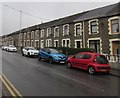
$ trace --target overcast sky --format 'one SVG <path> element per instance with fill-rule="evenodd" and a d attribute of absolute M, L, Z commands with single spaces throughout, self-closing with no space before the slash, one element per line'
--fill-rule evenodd
<path fill-rule="evenodd" d="M 5 4 L 3 5 L 0 4 L 0 9 L 1 11 L 1 5 L 2 7 L 2 14 L 0 10 L 0 16 L 1 14 L 2 16 L 2 19 L 1 16 L 0 17 L 2 22 L 2 35 L 4 35 L 10 33 L 11 33 L 20 29 L 20 14 L 19 10 L 20 10 L 29 14 L 22 13 L 22 28 L 27 27 L 44 22 L 52 20 L 63 17 L 71 15 L 85 11 L 97 8 L 108 5 L 118 2 L 111 2 L 106 1 L 108 2 L 1 2 Z M 30 14 L 32 15 L 27 15 Z M 0 29 L 1 31 L 1 27 Z"/>

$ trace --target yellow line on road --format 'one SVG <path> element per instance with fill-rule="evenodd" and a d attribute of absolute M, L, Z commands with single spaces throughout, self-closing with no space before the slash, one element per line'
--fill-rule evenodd
<path fill-rule="evenodd" d="M 11 89 L 2 77 L 1 75 L 0 78 L 6 87 L 9 91 L 11 95 L 15 98 L 17 98 L 13 91 Z"/>
<path fill-rule="evenodd" d="M 7 78 L 3 73 L 2 75 L 4 79 L 5 79 L 15 92 L 17 95 L 15 96 L 19 96 L 20 98 L 24 98 L 23 97 L 20 93 L 13 85 Z"/>

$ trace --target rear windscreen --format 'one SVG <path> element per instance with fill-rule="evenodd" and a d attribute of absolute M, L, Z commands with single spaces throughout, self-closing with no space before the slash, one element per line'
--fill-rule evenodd
<path fill-rule="evenodd" d="M 103 55 L 98 55 L 100 56 L 96 56 L 96 59 L 97 63 L 102 64 L 108 64 L 108 62 L 107 58 Z"/>

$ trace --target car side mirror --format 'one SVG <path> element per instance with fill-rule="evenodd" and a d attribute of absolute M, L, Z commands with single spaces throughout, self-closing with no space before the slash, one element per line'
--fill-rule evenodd
<path fill-rule="evenodd" d="M 75 59 L 75 56 L 71 57 L 74 59 Z"/>
<path fill-rule="evenodd" d="M 48 52 L 46 53 L 50 54 L 50 52 Z"/>

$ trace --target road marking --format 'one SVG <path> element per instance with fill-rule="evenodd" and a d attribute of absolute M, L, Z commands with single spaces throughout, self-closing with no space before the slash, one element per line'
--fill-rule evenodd
<path fill-rule="evenodd" d="M 2 77 L 1 75 L 0 78 L 6 87 L 9 91 L 11 95 L 15 98 L 17 98 L 13 91 L 11 89 Z"/>
<path fill-rule="evenodd" d="M 15 88 L 15 86 L 13 86 L 13 84 L 7 79 L 7 77 L 3 74 L 0 76 L 0 79 L 2 80 L 6 87 L 7 87 L 8 90 L 12 93 L 11 95 L 14 96 L 15 98 L 17 98 L 17 95 L 18 97 L 23 98 L 23 96 L 20 94 L 20 92 Z M 9 83 L 10 87 L 8 86 Z M 11 88 L 14 90 L 12 91 Z M 7 81 L 5 82 L 5 81 Z M 10 88 L 10 87 L 12 87 Z M 2 77 L 3 77 L 3 78 Z M 7 84 L 8 83 L 8 84 Z M 14 92 L 13 91 L 14 91 Z M 14 93 L 14 94 L 13 94 Z M 16 93 L 16 94 L 15 94 Z"/>
<path fill-rule="evenodd" d="M 102 89 L 95 87 L 92 86 L 87 84 L 88 83 L 83 82 L 78 80 L 65 75 L 54 71 L 53 73 L 54 73 L 62 77 L 67 78 L 67 79 L 72 80 L 78 83 L 89 87 L 100 91 L 103 92 L 104 92 L 104 89 Z"/>

